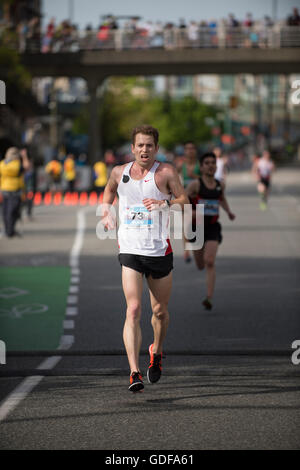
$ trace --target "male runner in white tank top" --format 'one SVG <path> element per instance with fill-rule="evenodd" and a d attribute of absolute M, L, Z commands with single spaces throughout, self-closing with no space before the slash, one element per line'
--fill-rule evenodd
<path fill-rule="evenodd" d="M 162 350 L 169 322 L 168 304 L 170 296 L 172 283 L 173 255 L 168 235 L 169 210 L 172 205 L 177 204 L 182 206 L 189 203 L 175 168 L 171 164 L 155 162 L 155 157 L 158 150 L 158 131 L 150 126 L 141 126 L 133 130 L 131 151 L 135 157 L 134 161 L 127 164 L 114 167 L 104 192 L 103 204 L 112 204 L 118 192 L 119 198 L 119 227 L 118 232 L 119 254 L 119 260 L 122 267 L 122 283 L 127 305 L 126 318 L 123 331 L 123 337 L 130 368 L 130 381 L 129 390 L 135 392 L 144 389 L 142 377 L 139 366 L 139 356 L 142 339 L 140 324 L 143 283 L 143 273 L 147 279 L 153 315 L 151 321 L 154 334 L 153 343 L 149 346 L 150 364 L 147 373 L 148 381 L 155 384 L 161 376 Z M 101 222 L 109 229 L 115 228 L 115 222 L 109 213 L 105 212 Z"/>
<path fill-rule="evenodd" d="M 266 210 L 271 183 L 272 174 L 275 170 L 275 165 L 271 158 L 270 152 L 265 149 L 260 159 L 255 159 L 252 169 L 252 171 L 255 176 L 257 180 L 257 189 L 261 196 L 260 209 L 262 210 Z"/>

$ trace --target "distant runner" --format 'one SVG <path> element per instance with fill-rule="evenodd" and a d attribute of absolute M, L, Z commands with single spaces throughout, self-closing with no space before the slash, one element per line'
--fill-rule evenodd
<path fill-rule="evenodd" d="M 252 171 L 258 182 L 257 187 L 258 191 L 261 195 L 260 210 L 266 210 L 271 183 L 272 174 L 275 170 L 275 165 L 271 158 L 269 150 L 265 150 L 262 155 L 261 158 L 255 159 L 253 164 Z"/>
<path fill-rule="evenodd" d="M 193 141 L 187 141 L 184 145 L 184 160 L 177 167 L 179 173 L 184 187 L 185 188 L 194 180 L 198 178 L 201 174 L 200 170 L 200 166 L 197 155 L 197 147 Z M 189 251 L 185 249 L 186 242 L 183 236 L 184 250 L 184 258 L 185 262 L 189 263 L 191 261 L 191 257 Z"/>
<path fill-rule="evenodd" d="M 206 273 L 207 295 L 201 304 L 208 310 L 212 310 L 212 299 L 214 291 L 216 275 L 215 266 L 215 261 L 219 244 L 222 242 L 221 224 L 218 222 L 220 205 L 226 211 L 230 220 L 234 220 L 235 216 L 231 211 L 225 196 L 225 183 L 217 180 L 214 176 L 216 169 L 216 155 L 210 152 L 203 155 L 200 160 L 201 177 L 190 184 L 186 191 L 194 207 L 194 214 L 196 204 L 204 204 L 204 244 L 203 248 L 193 251 L 194 256 L 197 267 L 201 270 L 206 269 Z"/>

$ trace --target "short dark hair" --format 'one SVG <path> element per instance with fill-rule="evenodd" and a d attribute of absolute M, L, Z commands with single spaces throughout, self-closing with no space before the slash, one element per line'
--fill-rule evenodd
<path fill-rule="evenodd" d="M 159 133 L 157 129 L 149 125 L 143 125 L 141 126 L 135 127 L 132 132 L 132 143 L 134 146 L 135 142 L 135 138 L 137 134 L 152 135 L 154 139 L 155 146 L 159 145 L 158 144 L 159 137 Z"/>
<path fill-rule="evenodd" d="M 207 152 L 203 154 L 200 158 L 200 165 L 202 165 L 205 159 L 208 158 L 214 158 L 216 162 L 217 158 L 214 152 Z"/>
<path fill-rule="evenodd" d="M 184 142 L 184 147 L 187 145 L 193 145 L 196 149 L 196 145 L 194 141 L 190 140 Z"/>

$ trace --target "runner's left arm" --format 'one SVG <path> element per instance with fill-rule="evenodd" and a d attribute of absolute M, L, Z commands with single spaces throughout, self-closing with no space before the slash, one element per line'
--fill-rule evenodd
<path fill-rule="evenodd" d="M 222 196 L 220 200 L 220 205 L 227 214 L 230 220 L 234 220 L 236 216 L 232 213 L 225 195 L 225 185 L 222 181 L 221 185 L 222 189 Z"/>
<path fill-rule="evenodd" d="M 170 206 L 175 205 L 180 205 L 183 210 L 185 204 L 189 204 L 189 200 L 186 194 L 183 186 L 179 178 L 178 174 L 173 167 L 170 167 L 169 170 L 170 176 L 168 182 L 168 186 L 170 190 L 171 194 L 172 194 L 176 197 L 170 201 Z"/>
<path fill-rule="evenodd" d="M 145 206 L 149 211 L 153 210 L 158 209 L 163 206 L 167 206 L 172 207 L 170 206 L 180 205 L 183 210 L 185 204 L 189 204 L 189 201 L 185 193 L 184 188 L 180 181 L 179 176 L 175 168 L 168 164 L 167 175 L 166 173 L 167 181 L 167 187 L 169 191 L 175 198 L 170 200 L 168 205 L 164 200 L 157 200 L 146 198 L 143 201 Z"/>

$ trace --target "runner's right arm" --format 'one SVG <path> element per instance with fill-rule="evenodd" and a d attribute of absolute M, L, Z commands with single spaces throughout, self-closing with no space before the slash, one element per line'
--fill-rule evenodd
<path fill-rule="evenodd" d="M 112 170 L 104 191 L 102 205 L 102 217 L 101 222 L 107 230 L 111 230 L 115 228 L 116 222 L 115 211 L 112 211 L 111 208 L 117 194 L 117 190 L 119 182 L 120 176 L 123 170 L 123 166 L 115 166 Z"/>

